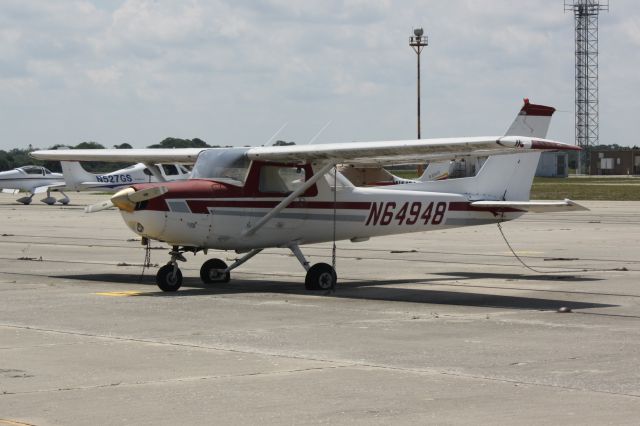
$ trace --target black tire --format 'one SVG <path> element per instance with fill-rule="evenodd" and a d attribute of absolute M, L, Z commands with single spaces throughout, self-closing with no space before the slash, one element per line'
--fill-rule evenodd
<path fill-rule="evenodd" d="M 308 290 L 329 290 L 334 289 L 337 282 L 337 275 L 333 267 L 325 263 L 317 263 L 310 268 L 307 272 L 305 280 L 305 288 Z"/>
<path fill-rule="evenodd" d="M 182 282 L 182 274 L 179 268 L 175 267 L 171 264 L 168 264 L 161 267 L 158 271 L 156 277 L 156 283 L 161 290 L 167 292 L 174 292 L 178 290 L 181 286 Z M 175 275 L 174 272 L 174 267 L 175 269 Z"/>
<path fill-rule="evenodd" d="M 219 259 L 215 258 L 214 259 L 210 259 L 203 263 L 200 270 L 200 275 L 202 282 L 206 284 L 215 283 L 226 283 L 230 281 L 230 272 L 222 273 L 221 271 L 227 269 L 227 264 L 223 261 Z"/>

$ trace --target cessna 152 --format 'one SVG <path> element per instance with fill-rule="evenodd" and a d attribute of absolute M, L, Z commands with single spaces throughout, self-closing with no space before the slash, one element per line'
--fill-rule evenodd
<path fill-rule="evenodd" d="M 21 167 L 8 171 L 0 172 L 0 189 L 5 193 L 10 193 L 14 194 L 20 191 L 29 192 L 31 195 L 19 198 L 15 201 L 25 204 L 30 204 L 34 195 L 38 193 L 47 192 L 47 196 L 40 201 L 50 205 L 54 204 L 56 200 L 50 193 L 52 189 L 59 190 L 64 197 L 57 201 L 63 204 L 69 204 L 69 198 L 59 188 L 64 187 L 64 178 L 62 174 L 52 172 L 45 167 L 29 165 Z"/>
<path fill-rule="evenodd" d="M 494 223 L 515 219 L 528 211 L 538 212 L 585 209 L 571 201 L 529 201 L 530 189 L 541 150 L 578 150 L 578 147 L 542 138 L 546 133 L 554 109 L 526 102 L 506 136 L 324 144 L 319 145 L 197 149 L 40 151 L 32 153 L 35 158 L 53 160 L 86 160 L 196 163 L 188 181 L 133 185 L 118 192 L 108 201 L 87 207 L 89 213 L 114 206 L 118 208 L 127 226 L 144 239 L 156 239 L 172 246 L 170 262 L 158 270 L 155 283 L 164 291 L 177 291 L 183 278 L 177 262 L 185 260 L 183 253 L 214 249 L 233 250 L 244 255 L 230 265 L 219 259 L 209 259 L 201 266 L 200 277 L 204 283 L 229 282 L 231 271 L 268 247 L 289 248 L 306 270 L 305 287 L 309 289 L 332 289 L 338 280 L 335 268 L 325 263 L 310 265 L 300 249 L 300 245 L 339 240 L 364 241 L 370 237 Z M 381 187 L 356 187 L 336 170 L 338 164 L 362 164 L 413 163 L 426 160 L 442 161 L 469 156 L 488 157 L 475 176 L 435 181 L 421 181 Z"/>

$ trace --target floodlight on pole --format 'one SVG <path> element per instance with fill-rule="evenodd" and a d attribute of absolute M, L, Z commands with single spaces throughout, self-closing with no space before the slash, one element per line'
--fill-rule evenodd
<path fill-rule="evenodd" d="M 420 117 L 421 113 L 421 108 L 420 69 L 420 55 L 424 47 L 428 45 L 428 38 L 424 36 L 424 32 L 422 28 L 415 28 L 412 35 L 409 40 L 409 44 L 417 54 L 417 138 L 420 139 L 421 137 L 421 121 Z"/>

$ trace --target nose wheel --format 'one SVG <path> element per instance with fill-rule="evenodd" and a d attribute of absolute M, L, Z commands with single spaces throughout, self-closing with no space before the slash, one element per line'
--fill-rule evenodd
<path fill-rule="evenodd" d="M 156 278 L 156 283 L 161 290 L 167 292 L 174 292 L 178 290 L 181 286 L 183 278 L 180 270 L 175 263 L 168 263 L 159 269 Z"/>
<path fill-rule="evenodd" d="M 180 250 L 180 246 L 174 246 L 170 252 L 171 258 L 170 262 L 159 269 L 156 276 L 156 283 L 161 290 L 167 292 L 175 292 L 181 287 L 183 278 L 177 262 L 179 261 L 186 262 L 186 260 L 182 254 L 184 250 Z"/>

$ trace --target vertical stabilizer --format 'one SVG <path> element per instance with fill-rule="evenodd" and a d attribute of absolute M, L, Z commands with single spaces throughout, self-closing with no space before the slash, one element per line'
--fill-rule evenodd
<path fill-rule="evenodd" d="M 531 187 L 540 157 L 541 151 L 530 151 L 519 153 L 489 156 L 476 175 L 460 178 L 451 178 L 443 180 L 428 180 L 423 176 L 420 183 L 405 185 L 402 189 L 425 191 L 459 193 L 465 194 L 470 200 L 528 201 Z M 542 138 L 546 137 L 555 108 L 547 106 L 532 104 L 528 99 L 524 99 L 524 105 L 507 131 L 505 136 L 518 136 Z M 448 161 L 440 161 L 433 164 L 443 167 Z"/>
<path fill-rule="evenodd" d="M 95 182 L 95 175 L 86 171 L 79 162 L 65 161 L 60 161 L 66 185 L 68 189 L 77 191 L 81 189 L 82 183 L 87 182 Z"/>
<path fill-rule="evenodd" d="M 506 131 L 505 136 L 521 136 L 545 138 L 547 134 L 553 113 L 555 112 L 555 108 L 542 105 L 532 104 L 525 97 L 524 105 L 518 114 L 516 118 L 508 130 Z"/>

